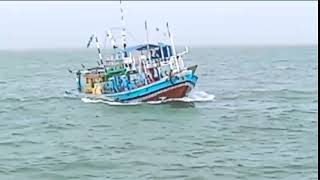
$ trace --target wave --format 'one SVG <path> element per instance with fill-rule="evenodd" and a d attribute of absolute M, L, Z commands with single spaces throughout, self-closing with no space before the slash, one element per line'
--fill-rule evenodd
<path fill-rule="evenodd" d="M 271 61 L 274 63 L 275 62 L 289 62 L 289 59 L 279 59 Z"/>
<path fill-rule="evenodd" d="M 281 89 L 272 89 L 258 88 L 255 88 L 251 89 L 247 89 L 239 90 L 239 92 L 250 93 L 280 93 L 297 94 L 312 94 L 317 93 L 317 90 L 310 89 L 306 90 L 302 89 L 289 89 L 285 88 Z"/>
<path fill-rule="evenodd" d="M 85 103 L 102 103 L 115 106 L 122 106 L 137 105 L 142 104 L 142 102 L 120 102 L 110 101 L 103 99 L 99 99 L 95 98 L 93 99 L 89 97 L 85 97 L 80 99 Z"/>
<path fill-rule="evenodd" d="M 51 94 L 49 93 L 41 95 L 36 95 L 38 94 L 32 95 L 27 95 L 27 96 L 22 93 L 22 94 L 11 95 L 7 96 L 1 96 L 0 99 L 1 102 L 6 102 L 15 103 L 15 102 L 19 103 L 38 102 L 46 102 L 54 100 L 61 101 L 59 100 L 70 99 L 79 99 L 77 98 L 84 96 L 76 90 L 71 90 L 69 91 L 65 91 L 63 95 L 59 94 Z"/>
<path fill-rule="evenodd" d="M 215 98 L 216 97 L 212 94 L 209 94 L 203 91 L 195 91 L 191 93 L 188 96 L 183 98 L 169 99 L 166 101 L 174 101 L 191 102 L 210 102 L 214 100 Z"/>
<path fill-rule="evenodd" d="M 281 70 L 296 70 L 296 68 L 295 67 L 285 66 L 277 66 L 274 68 Z"/>
<path fill-rule="evenodd" d="M 67 98 L 71 99 L 75 99 L 77 97 L 75 96 L 66 95 L 62 96 L 57 96 L 39 97 L 35 96 L 23 97 L 14 97 L 16 96 L 0 98 L 1 103 L 2 102 L 19 103 L 37 102 L 43 102 L 54 101 L 54 100 L 58 101 L 63 100 Z"/>
<path fill-rule="evenodd" d="M 180 98 L 174 98 L 156 101 L 138 102 L 117 102 L 108 100 L 103 98 L 95 97 L 85 97 L 81 98 L 81 101 L 85 103 L 102 103 L 114 106 L 129 106 L 136 105 L 147 104 L 154 105 L 167 103 L 174 102 L 185 102 L 189 103 L 200 102 L 210 102 L 214 100 L 215 96 L 211 94 L 209 94 L 203 91 L 195 91 L 191 93 L 186 97 Z"/>

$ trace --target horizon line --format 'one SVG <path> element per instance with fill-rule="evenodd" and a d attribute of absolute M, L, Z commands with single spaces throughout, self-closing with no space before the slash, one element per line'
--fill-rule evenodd
<path fill-rule="evenodd" d="M 317 44 L 311 43 L 291 44 L 280 43 L 270 44 L 272 43 L 268 44 L 203 44 L 183 45 L 179 45 L 181 44 L 174 45 L 178 48 L 189 47 L 194 47 L 198 48 L 199 47 L 308 47 L 313 46 L 317 47 L 319 45 Z M 88 49 L 85 47 L 66 47 L 60 46 L 62 47 L 28 47 L 8 48 L 0 48 L 0 51 L 15 50 L 47 50 L 54 49 L 58 50 L 59 49 Z M 109 47 L 108 46 L 107 50 L 110 49 L 110 50 L 113 48 Z M 92 49 L 96 49 L 94 48 L 89 48 Z"/>

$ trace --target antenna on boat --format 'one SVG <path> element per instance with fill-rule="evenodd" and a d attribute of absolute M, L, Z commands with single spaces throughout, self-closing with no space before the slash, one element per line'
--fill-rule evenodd
<path fill-rule="evenodd" d="M 168 21 L 166 24 L 169 38 L 170 38 L 172 49 L 173 54 L 174 58 L 177 68 L 178 71 L 180 71 L 180 69 L 176 55 L 176 52 L 174 43 L 173 38 L 171 34 L 169 28 L 169 26 Z"/>

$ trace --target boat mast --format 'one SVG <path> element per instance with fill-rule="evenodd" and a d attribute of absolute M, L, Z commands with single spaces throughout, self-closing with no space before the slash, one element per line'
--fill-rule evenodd
<path fill-rule="evenodd" d="M 97 36 L 95 36 L 96 44 L 99 56 L 100 62 L 102 65 L 103 63 L 100 47 L 99 42 Z"/>
<path fill-rule="evenodd" d="M 180 71 L 180 67 L 178 63 L 178 60 L 177 60 L 175 47 L 172 35 L 171 34 L 169 28 L 169 26 L 168 21 L 166 24 L 169 38 L 170 38 L 172 49 L 173 55 L 175 62 L 175 63 L 177 67 L 178 73 Z"/>
<path fill-rule="evenodd" d="M 123 50 L 125 51 L 127 45 L 126 40 L 126 31 L 124 17 L 124 11 L 122 7 L 122 1 L 120 0 L 120 6 L 121 18 L 121 22 L 122 28 L 121 26 L 122 31 L 121 32 L 122 38 Z"/>
<path fill-rule="evenodd" d="M 147 26 L 147 22 L 145 19 L 145 27 L 146 33 L 147 47 L 147 54 L 149 61 L 151 58 L 150 52 L 149 41 L 149 34 Z"/>
<path fill-rule="evenodd" d="M 115 50 L 117 47 L 115 40 L 110 29 L 108 29 L 107 33 L 107 37 L 110 39 L 113 50 Z"/>
<path fill-rule="evenodd" d="M 103 63 L 100 47 L 99 42 L 97 36 L 93 34 L 90 38 L 87 44 L 87 48 L 89 48 L 94 37 L 96 41 L 96 46 L 97 48 L 100 61 L 101 64 L 103 64 Z"/>

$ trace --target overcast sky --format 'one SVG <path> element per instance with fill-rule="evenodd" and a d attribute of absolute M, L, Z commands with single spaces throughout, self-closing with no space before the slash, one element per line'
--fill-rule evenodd
<path fill-rule="evenodd" d="M 279 2 L 275 1 L 220 2 L 210 1 L 197 2 L 183 1 L 172 2 L 168 1 L 133 1 L 129 2 L 123 1 L 127 27 L 130 33 L 129 44 L 137 43 L 145 41 L 144 21 L 147 20 L 151 40 L 156 40 L 164 37 L 162 33 L 154 31 L 157 26 L 161 32 L 165 32 L 165 22 L 169 22 L 176 44 L 181 45 L 261 45 L 284 44 L 294 45 L 303 44 L 318 44 L 318 1 Z M 84 1 L 74 2 L 48 2 L 0 2 L 0 49 L 25 48 L 80 48 L 85 46 L 90 35 L 94 32 L 98 35 L 102 42 L 103 34 L 108 27 L 120 26 L 120 6 L 118 1 L 106 2 L 101 1 L 95 2 Z"/>

